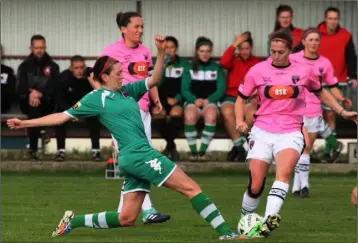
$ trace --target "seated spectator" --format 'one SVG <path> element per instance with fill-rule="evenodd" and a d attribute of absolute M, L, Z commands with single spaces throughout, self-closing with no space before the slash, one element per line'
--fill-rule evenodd
<path fill-rule="evenodd" d="M 73 106 L 87 94 L 93 90 L 93 89 L 87 79 L 90 73 L 90 68 L 87 68 L 85 64 L 85 60 L 82 56 L 76 55 L 70 59 L 71 64 L 68 69 L 64 71 L 60 74 L 60 78 L 59 87 L 56 91 L 56 112 L 62 112 Z M 100 137 L 100 124 L 97 117 L 92 117 L 85 119 L 89 132 L 92 144 L 92 159 L 95 161 L 100 161 L 100 147 L 99 143 Z M 66 123 L 60 126 L 56 126 L 57 151 L 55 160 L 60 161 L 64 161 L 65 156 Z"/>
<path fill-rule="evenodd" d="M 29 119 L 38 118 L 53 112 L 54 104 L 54 91 L 59 79 L 59 67 L 52 59 L 46 51 L 46 41 L 44 37 L 40 35 L 34 35 L 31 39 L 31 45 L 30 47 L 31 53 L 20 65 L 18 69 L 18 85 L 17 90 L 20 100 L 20 108 L 23 113 L 27 115 Z M 29 160 L 38 160 L 37 154 L 38 144 L 38 140 L 41 135 L 44 144 L 48 141 L 46 133 L 37 127 L 32 128 L 28 128 L 29 146 Z"/>
<path fill-rule="evenodd" d="M 291 33 L 293 41 L 293 47 L 295 47 L 300 44 L 303 31 L 304 30 L 293 26 L 292 22 L 293 18 L 293 10 L 291 6 L 287 5 L 279 5 L 276 9 L 276 15 L 275 26 L 273 32 L 277 32 L 281 29 L 286 29 Z M 270 54 L 269 41 L 268 44 L 268 55 L 271 55 Z"/>
<path fill-rule="evenodd" d="M 159 94 L 163 109 L 161 113 L 166 116 L 161 120 L 160 127 L 160 133 L 167 143 L 165 150 L 162 152 L 169 158 L 174 161 L 179 161 L 179 154 L 176 149 L 176 145 L 174 139 L 178 137 L 179 128 L 182 123 L 183 108 L 182 107 L 183 103 L 181 93 L 181 81 L 184 70 L 187 70 L 190 66 L 189 62 L 185 59 L 177 55 L 178 43 L 177 39 L 172 36 L 166 36 L 167 54 L 167 62 L 159 88 Z"/>
<path fill-rule="evenodd" d="M 5 113 L 10 109 L 11 105 L 15 102 L 16 98 L 16 79 L 14 74 L 14 70 L 11 67 L 1 64 L 1 113 Z M 3 55 L 3 49 L 1 44 L 0 47 L 0 59 Z"/>
<path fill-rule="evenodd" d="M 253 40 L 252 40 L 250 32 L 245 32 L 236 37 L 232 45 L 230 45 L 221 58 L 220 63 L 222 67 L 228 70 L 227 83 L 226 95 L 221 103 L 221 112 L 227 132 L 232 140 L 234 145 L 232 149 L 228 154 L 227 161 L 245 161 L 246 157 L 246 152 L 243 146 L 246 140 L 245 135 L 241 135 L 236 129 L 235 114 L 234 110 L 239 86 L 250 68 L 261 61 L 261 59 L 252 55 Z M 248 111 L 249 114 L 245 113 L 245 115 L 252 116 L 252 112 Z M 238 49 L 238 54 L 235 53 Z"/>
<path fill-rule="evenodd" d="M 211 59 L 213 44 L 211 40 L 205 37 L 199 37 L 196 41 L 194 57 L 190 69 L 186 70 L 183 75 L 181 89 L 182 95 L 185 99 L 184 108 L 184 120 L 185 125 L 184 129 L 186 138 L 188 142 L 191 153 L 189 160 L 194 161 L 200 160 L 203 161 L 207 160 L 206 151 L 215 133 L 218 111 L 217 104 L 223 97 L 225 93 L 226 83 L 225 76 L 219 64 Z M 202 135 L 202 140 L 198 154 L 196 143 L 197 135 L 196 124 L 200 117 L 204 117 L 205 126 Z"/>

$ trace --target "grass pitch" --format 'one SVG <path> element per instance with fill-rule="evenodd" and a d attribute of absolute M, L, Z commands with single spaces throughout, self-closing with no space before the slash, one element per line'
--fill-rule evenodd
<path fill-rule="evenodd" d="M 3 173 L 1 180 L 1 242 L 127 242 L 219 242 L 215 231 L 191 209 L 189 202 L 184 197 L 165 188 L 152 188 L 152 200 L 158 210 L 171 215 L 172 219 L 164 224 L 156 225 L 143 225 L 138 218 L 137 227 L 105 230 L 97 230 L 86 228 L 80 228 L 76 229 L 66 236 L 52 239 L 50 235 L 62 216 L 64 211 L 70 209 L 79 214 L 106 211 L 115 211 L 118 205 L 119 193 L 122 184 L 122 180 L 105 180 L 102 174 L 26 173 Z M 305 199 L 297 199 L 289 195 L 281 211 L 282 220 L 281 227 L 266 239 L 252 240 L 248 242 L 286 243 L 293 242 L 321 242 L 352 243 L 356 241 L 356 210 L 350 203 L 350 195 L 352 188 L 356 183 L 355 175 L 317 175 L 311 175 L 311 198 Z M 212 175 L 191 175 L 201 185 L 203 190 L 217 205 L 230 226 L 235 230 L 239 218 L 242 197 L 248 179 L 246 174 L 221 174 Z M 267 193 L 273 181 L 270 174 L 258 211 L 260 215 L 264 214 Z"/>

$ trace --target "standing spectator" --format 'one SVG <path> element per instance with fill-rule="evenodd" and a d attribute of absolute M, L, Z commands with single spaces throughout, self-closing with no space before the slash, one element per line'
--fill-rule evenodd
<path fill-rule="evenodd" d="M 163 75 L 159 89 L 159 94 L 163 109 L 161 113 L 166 116 L 160 120 L 160 133 L 167 143 L 165 150 L 162 152 L 169 158 L 174 161 L 179 161 L 179 154 L 176 149 L 176 145 L 174 139 L 178 137 L 178 133 L 179 127 L 182 122 L 183 109 L 182 106 L 181 85 L 181 81 L 183 74 L 190 66 L 189 61 L 177 55 L 178 43 L 176 38 L 172 36 L 168 36 L 164 39 L 166 40 L 167 63 Z"/>
<path fill-rule="evenodd" d="M 92 86 L 90 84 L 87 79 L 91 69 L 86 67 L 85 60 L 82 56 L 76 55 L 70 59 L 71 64 L 69 68 L 60 74 L 60 82 L 59 87 L 56 91 L 56 108 L 57 112 L 61 112 L 66 110 L 73 106 L 87 94 L 93 90 Z M 97 117 L 91 117 L 85 119 L 87 126 L 88 124 L 89 132 L 92 144 L 92 158 L 95 162 L 100 160 L 100 147 L 99 143 L 100 137 L 100 124 Z M 65 155 L 66 123 L 60 126 L 56 126 L 57 151 L 55 159 L 58 161 L 64 161 Z"/>
<path fill-rule="evenodd" d="M 16 98 L 15 99 L 16 89 L 16 79 L 14 74 L 14 70 L 11 67 L 1 64 L 1 111 L 2 113 L 6 113 L 14 102 Z M 3 55 L 3 49 L 1 44 L 0 47 L 0 59 Z"/>
<path fill-rule="evenodd" d="M 232 45 L 230 45 L 221 58 L 220 63 L 222 67 L 228 70 L 227 83 L 226 95 L 222 101 L 221 106 L 221 112 L 227 132 L 232 140 L 234 145 L 231 151 L 229 152 L 227 160 L 230 161 L 244 161 L 246 158 L 246 151 L 243 146 L 246 140 L 245 136 L 240 134 L 236 129 L 235 114 L 234 112 L 235 102 L 237 98 L 237 91 L 240 84 L 250 68 L 261 61 L 261 59 L 252 55 L 253 40 L 252 40 L 250 32 L 245 32 L 236 37 Z M 235 53 L 237 49 L 239 50 L 238 54 Z"/>
<path fill-rule="evenodd" d="M 352 88 L 357 88 L 357 57 L 354 44 L 352 39 L 352 35 L 345 29 L 339 25 L 340 15 L 340 10 L 334 7 L 330 7 L 325 10 L 325 20 L 319 24 L 318 28 L 321 33 L 321 43 L 318 49 L 318 52 L 329 59 L 332 64 L 336 78 L 337 78 L 342 92 L 347 88 L 348 84 L 352 85 Z M 342 143 L 337 143 L 336 139 L 326 140 L 326 143 L 324 151 L 324 161 L 329 162 L 336 161 L 339 157 L 340 152 L 342 148 Z M 335 114 L 328 106 L 323 106 L 324 110 L 324 118 L 330 128 L 333 132 L 335 138 L 336 118 Z"/>
<path fill-rule="evenodd" d="M 224 97 L 226 86 L 225 76 L 219 64 L 211 59 L 213 44 L 211 40 L 205 37 L 200 37 L 196 40 L 194 57 L 192 63 L 192 67 L 184 73 L 182 80 L 181 91 L 185 100 L 184 109 L 184 125 L 185 134 L 191 153 L 189 160 L 194 161 L 200 160 L 203 161 L 207 160 L 206 151 L 215 133 L 218 112 L 217 103 Z M 197 136 L 196 124 L 200 117 L 204 118 L 205 127 L 202 133 L 202 140 L 198 154 L 196 142 Z"/>
<path fill-rule="evenodd" d="M 46 39 L 41 35 L 35 35 L 31 37 L 31 45 L 30 47 L 31 53 L 20 65 L 18 69 L 18 82 L 19 82 L 17 91 L 20 97 L 20 110 L 29 117 L 29 119 L 41 117 L 52 112 L 54 103 L 54 90 L 59 81 L 59 67 L 52 59 L 46 51 Z M 38 160 L 37 154 L 38 144 L 38 139 L 41 135 L 44 139 L 46 134 L 37 127 L 35 128 L 29 128 L 28 133 L 30 145 L 29 152 L 29 160 Z"/>
<path fill-rule="evenodd" d="M 300 44 L 301 38 L 303 31 L 304 30 L 293 26 L 292 22 L 293 18 L 293 10 L 291 6 L 287 5 L 279 5 L 276 9 L 276 15 L 275 26 L 273 32 L 276 32 L 282 29 L 284 29 L 290 32 L 293 40 L 293 47 L 298 46 L 296 45 Z M 270 55 L 270 46 L 268 41 L 268 55 Z"/>

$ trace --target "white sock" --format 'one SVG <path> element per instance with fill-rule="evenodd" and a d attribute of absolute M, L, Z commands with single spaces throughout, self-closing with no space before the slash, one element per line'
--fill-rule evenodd
<path fill-rule="evenodd" d="M 293 193 L 297 191 L 300 191 L 301 187 L 301 175 L 300 166 L 298 162 L 295 168 L 294 179 L 292 190 L 292 194 Z"/>
<path fill-rule="evenodd" d="M 301 184 L 300 188 L 302 189 L 306 187 L 309 188 L 309 178 L 310 160 L 310 155 L 308 154 L 302 154 L 299 161 L 300 167 L 300 184 Z"/>
<path fill-rule="evenodd" d="M 123 182 L 122 188 L 120 194 L 120 199 L 117 211 L 119 214 L 121 212 L 123 205 L 123 196 L 124 188 L 124 184 Z"/>
<path fill-rule="evenodd" d="M 247 190 L 244 194 L 242 202 L 241 217 L 241 218 L 245 216 L 247 214 L 254 213 L 256 210 L 258 206 L 260 198 L 252 198 L 248 195 Z"/>
<path fill-rule="evenodd" d="M 274 214 L 279 213 L 286 196 L 289 189 L 289 184 L 279 181 L 275 180 L 273 184 L 271 189 L 270 190 L 267 200 L 265 215 L 265 219 L 270 215 Z"/>
<path fill-rule="evenodd" d="M 143 203 L 141 209 L 142 207 L 142 211 L 145 211 L 153 208 L 150 197 L 149 198 L 149 193 L 146 193 Z"/>

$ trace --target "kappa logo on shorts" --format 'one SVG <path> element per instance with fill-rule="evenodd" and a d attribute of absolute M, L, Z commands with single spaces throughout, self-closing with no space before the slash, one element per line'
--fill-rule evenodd
<path fill-rule="evenodd" d="M 150 165 L 150 167 L 156 171 L 158 171 L 160 175 L 161 174 L 162 174 L 161 162 L 156 158 L 155 159 L 145 162 L 145 163 Z"/>

